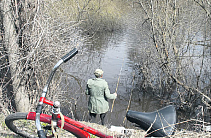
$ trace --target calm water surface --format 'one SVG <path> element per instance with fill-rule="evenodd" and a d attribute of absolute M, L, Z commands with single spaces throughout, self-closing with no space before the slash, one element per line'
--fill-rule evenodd
<path fill-rule="evenodd" d="M 65 97 L 70 100 L 64 102 L 66 106 L 64 108 L 62 112 L 66 115 L 71 117 L 73 113 L 76 120 L 87 120 L 88 115 L 87 106 L 88 97 L 84 94 L 86 86 L 86 81 L 90 78 L 95 78 L 93 73 L 96 68 L 100 68 L 105 72 L 103 77 L 108 83 L 111 93 L 113 93 L 117 90 L 118 96 L 114 103 L 113 111 L 108 111 L 106 118 L 106 125 L 127 126 L 131 126 L 131 124 L 126 121 L 123 123 L 130 99 L 131 92 L 133 91 L 130 109 L 131 110 L 146 112 L 155 110 L 161 108 L 160 100 L 153 98 L 153 95 L 141 92 L 132 85 L 133 81 L 133 61 L 130 61 L 130 49 L 136 47 L 139 43 L 134 34 L 135 30 L 128 30 L 124 32 L 119 32 L 108 34 L 99 35 L 93 38 L 85 47 L 87 48 L 79 49 L 79 53 L 74 60 L 65 66 L 65 70 L 70 74 L 77 78 L 77 82 L 74 78 L 69 77 L 67 82 L 65 80 L 65 87 L 67 84 L 69 89 L 74 89 L 74 93 L 65 93 Z M 113 100 L 109 100 L 110 108 L 112 107 Z M 71 108 L 75 109 L 71 115 Z M 67 90 L 67 87 L 63 88 Z M 129 33 L 132 31 L 134 33 Z M 70 108 L 70 103 L 72 105 Z"/>

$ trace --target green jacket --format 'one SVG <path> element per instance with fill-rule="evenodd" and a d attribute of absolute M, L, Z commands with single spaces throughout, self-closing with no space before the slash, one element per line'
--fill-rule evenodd
<path fill-rule="evenodd" d="M 115 99 L 116 97 L 116 95 L 112 94 L 110 94 L 110 91 L 108 87 L 108 84 L 104 79 L 100 78 L 96 78 L 92 79 L 89 79 L 87 83 L 86 95 L 90 95 L 88 103 L 88 108 L 91 113 L 102 114 L 100 113 L 105 113 L 109 110 L 109 106 L 108 99 Z"/>

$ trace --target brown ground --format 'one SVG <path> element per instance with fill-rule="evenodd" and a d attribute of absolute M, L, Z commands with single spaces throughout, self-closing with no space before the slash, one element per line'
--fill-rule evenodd
<path fill-rule="evenodd" d="M 107 127 L 93 123 L 83 122 L 81 122 L 104 133 L 110 135 L 122 135 L 122 137 L 121 138 L 125 137 L 132 138 L 143 138 L 146 132 L 142 130 L 133 130 L 132 135 L 128 136 L 123 135 L 117 132 L 110 131 Z M 176 133 L 172 136 L 168 136 L 171 138 L 211 138 L 211 132 L 207 132 L 203 131 L 199 132 L 195 132 L 183 130 L 184 131 L 176 131 Z M 4 116 L 3 118 L 1 114 L 0 119 L 1 124 L 0 127 L 0 138 L 20 138 L 20 136 L 18 136 L 14 133 L 9 130 L 6 126 L 4 122 Z M 70 138 L 74 138 L 74 136 L 72 134 L 68 133 L 63 135 L 66 135 L 61 137 L 65 137 Z M 91 136 L 91 138 L 96 138 L 95 136 Z"/>

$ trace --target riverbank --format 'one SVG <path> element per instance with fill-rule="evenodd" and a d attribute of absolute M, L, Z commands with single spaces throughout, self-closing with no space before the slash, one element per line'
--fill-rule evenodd
<path fill-rule="evenodd" d="M 116 131 L 112 131 L 108 128 L 105 126 L 100 125 L 95 123 L 91 123 L 82 121 L 81 123 L 85 124 L 86 125 L 96 129 L 106 134 L 116 136 L 116 135 L 120 135 L 129 138 L 143 138 L 145 136 L 146 132 L 142 130 L 138 129 L 134 129 L 130 131 L 133 133 L 129 133 L 126 135 L 124 135 Z M 211 132 L 199 131 L 201 132 L 196 132 L 184 130 L 180 131 L 176 131 L 174 135 L 170 136 L 172 138 L 206 138 L 210 138 L 211 136 Z M 4 118 L 5 118 L 2 114 L 0 117 L 1 126 L 0 124 L 0 138 L 21 138 L 21 137 L 14 133 L 9 130 L 6 126 L 4 122 Z M 76 138 L 70 133 L 66 133 L 61 137 L 64 138 Z M 95 138 L 95 136 L 90 136 L 93 138 L 93 137 Z M 64 133 L 63 131 L 62 133 Z"/>

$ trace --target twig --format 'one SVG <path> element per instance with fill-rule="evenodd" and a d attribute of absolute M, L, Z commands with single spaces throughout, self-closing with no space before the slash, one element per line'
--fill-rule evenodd
<path fill-rule="evenodd" d="M 130 98 L 126 112 L 126 114 L 129 109 L 131 103 L 132 95 L 134 89 L 132 89 L 131 92 Z M 132 88 L 134 84 L 135 74 L 133 75 Z M 123 121 L 123 125 L 126 119 L 126 116 L 125 116 Z"/>
<path fill-rule="evenodd" d="M 151 123 L 150 127 L 148 129 L 145 134 L 145 136 L 150 135 L 148 134 L 147 134 L 152 127 L 155 122 L 157 118 L 157 114 L 156 114 L 155 118 L 153 122 L 154 123 Z"/>
<path fill-rule="evenodd" d="M 199 120 L 193 119 L 189 119 L 191 120 L 188 120 L 174 124 L 169 124 L 169 125 L 159 129 L 153 131 L 146 135 L 144 136 L 146 137 L 153 133 L 158 131 L 162 129 L 166 129 L 164 128 L 175 126 L 180 124 L 187 123 L 193 121 L 202 122 L 204 122 Z M 206 123 L 205 121 L 204 123 Z"/>

